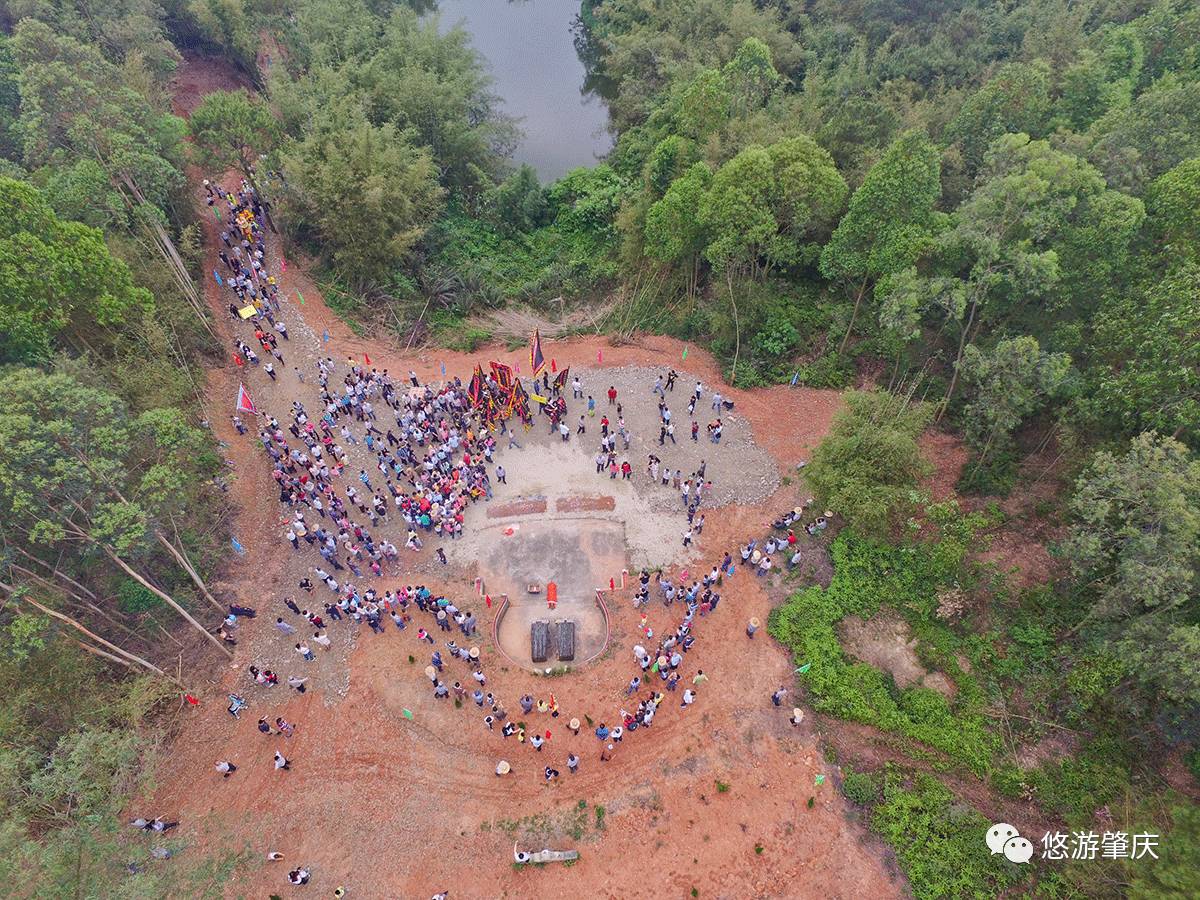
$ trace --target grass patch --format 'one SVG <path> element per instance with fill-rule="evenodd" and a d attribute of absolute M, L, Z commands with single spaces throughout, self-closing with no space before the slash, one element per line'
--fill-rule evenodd
<path fill-rule="evenodd" d="M 812 664 L 803 678 L 815 710 L 905 736 L 936 749 L 981 775 L 986 773 L 1000 744 L 984 716 L 988 697 L 979 683 L 957 665 L 952 651 L 961 640 L 934 618 L 939 590 L 967 578 L 963 560 L 971 543 L 969 534 L 951 535 L 936 543 L 897 548 L 872 543 L 843 532 L 830 548 L 835 572 L 829 588 L 809 587 L 795 594 L 771 614 L 769 632 L 792 650 L 796 665 Z M 837 624 L 849 614 L 870 618 L 884 605 L 895 609 L 907 619 L 933 659 L 959 689 L 953 703 L 936 691 L 920 686 L 898 689 L 890 676 L 865 663 L 852 661 L 844 654 L 836 632 Z"/>
<path fill-rule="evenodd" d="M 1026 877 L 1023 867 L 987 852 L 983 839 L 990 822 L 975 809 L 955 801 L 952 792 L 931 775 L 918 775 L 910 783 L 902 773 L 892 770 L 885 775 L 882 790 L 883 800 L 875 808 L 871 826 L 893 847 L 915 898 L 986 898 L 999 896 Z"/>

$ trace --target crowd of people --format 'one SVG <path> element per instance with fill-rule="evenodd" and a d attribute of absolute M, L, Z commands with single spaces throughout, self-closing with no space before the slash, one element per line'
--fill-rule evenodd
<path fill-rule="evenodd" d="M 323 355 L 309 371 L 294 365 L 290 377 L 316 400 L 294 399 L 282 421 L 264 412 L 252 428 L 271 463 L 286 540 L 296 554 L 312 555 L 309 571 L 271 613 L 272 625 L 294 646 L 293 671 L 283 677 L 257 661 L 247 666 L 247 689 L 308 691 L 309 670 L 332 645 L 331 630 L 351 627 L 377 634 L 397 632 L 429 654 L 426 672 L 432 697 L 476 713 L 498 742 L 543 755 L 537 765 L 546 783 L 580 770 L 581 756 L 575 743 L 554 754 L 556 721 L 565 715 L 552 691 L 538 698 L 526 693 L 511 708 L 489 688 L 483 658 L 475 640 L 479 623 L 472 609 L 421 584 L 382 590 L 370 580 L 401 576 L 403 551 L 383 534 L 385 526 L 405 535 L 402 546 L 410 551 L 462 536 L 467 507 L 493 497 L 492 476 L 504 483 L 505 471 L 496 461 L 498 437 L 511 449 L 521 447 L 514 421 L 501 417 L 487 428 L 469 391 L 457 377 L 438 385 L 422 384 L 413 371 L 404 380 L 352 358 L 343 364 Z M 677 696 L 683 713 L 696 702 L 709 676 L 686 660 L 696 643 L 698 622 L 718 610 L 721 585 L 735 574 L 734 558 L 727 554 L 697 579 L 679 572 L 678 583 L 660 571 L 654 575 L 655 590 L 671 623 L 659 634 L 648 624 L 652 576 L 643 570 L 631 598 L 641 618 L 625 700 L 594 728 L 601 763 L 610 761 L 625 738 L 651 726 L 667 696 Z M 233 193 L 205 181 L 209 205 L 223 209 L 220 258 L 227 271 L 215 280 L 230 292 L 229 315 L 246 332 L 233 342 L 237 364 L 260 368 L 273 382 L 286 373 L 283 352 L 292 338 L 283 320 L 281 287 L 267 257 L 265 218 L 269 208 L 246 181 Z M 631 435 L 615 386 L 607 387 L 607 408 L 599 409 L 577 373 L 571 382 L 572 400 L 583 404 L 574 435 L 585 435 L 599 412 L 596 474 L 632 480 Z M 704 529 L 703 505 L 712 490 L 704 459 L 688 474 L 650 453 L 645 474 L 652 483 L 678 491 L 687 522 L 682 542 L 686 548 Z M 552 433 L 571 438 L 565 376 L 553 381 L 545 374 L 530 390 Z M 265 714 L 256 727 L 265 736 L 284 741 L 271 747 L 274 769 L 283 776 L 294 769 L 286 747 L 300 725 Z M 668 397 L 680 375 L 671 369 L 650 388 L 658 400 L 659 454 L 678 442 Z M 707 440 L 719 445 L 730 400 L 713 391 Z M 789 539 L 775 536 L 742 552 L 743 561 L 757 568 Z M 694 415 L 706 392 L 698 381 L 687 400 L 690 440 L 698 443 L 700 426 Z M 253 607 L 234 606 L 222 630 L 231 643 L 239 619 L 257 615 Z M 213 766 L 223 780 L 241 771 L 235 760 L 220 758 Z M 310 872 L 301 865 L 287 874 L 291 884 L 307 884 Z M 248 705 L 239 694 L 230 694 L 230 712 L 236 716 Z M 507 758 L 496 763 L 497 777 L 516 771 Z M 251 431 L 240 414 L 232 420 L 240 435 Z M 578 736 L 581 720 L 571 715 L 566 730 Z M 447 562 L 442 546 L 434 546 L 438 560 Z M 372 459 L 371 469 L 352 460 Z M 488 375 L 487 390 L 499 387 Z"/>

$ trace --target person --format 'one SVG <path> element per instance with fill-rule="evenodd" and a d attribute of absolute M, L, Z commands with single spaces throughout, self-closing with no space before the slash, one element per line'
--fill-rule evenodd
<path fill-rule="evenodd" d="M 614 746 L 613 744 L 609 743 L 601 750 L 600 759 L 603 762 L 611 760 L 613 756 Z"/>
<path fill-rule="evenodd" d="M 560 775 L 559 771 L 549 766 L 545 767 L 545 779 L 548 783 Z"/>
<path fill-rule="evenodd" d="M 495 773 L 497 777 L 507 774 L 511 771 L 511 766 L 506 760 L 499 760 L 495 769 Z"/>
<path fill-rule="evenodd" d="M 222 774 L 222 778 L 227 778 L 237 770 L 237 766 L 229 761 L 223 760 L 217 762 L 215 765 L 215 770 Z"/>
<path fill-rule="evenodd" d="M 506 484 L 506 473 L 505 468 L 501 465 L 496 466 L 496 475 L 498 483 Z"/>
<path fill-rule="evenodd" d="M 615 405 L 618 393 L 615 387 L 611 385 L 607 393 L 609 405 Z"/>
<path fill-rule="evenodd" d="M 280 751 L 276 750 L 274 754 L 274 767 L 276 771 L 283 770 L 290 771 L 290 762 Z"/>
<path fill-rule="evenodd" d="M 315 656 L 307 645 L 297 643 L 295 646 L 295 651 L 307 661 L 315 661 Z"/>
<path fill-rule="evenodd" d="M 308 883 L 310 879 L 310 873 L 306 868 L 300 867 L 289 872 L 288 877 L 289 884 L 298 885 L 304 885 Z"/>
<path fill-rule="evenodd" d="M 782 701 L 788 692 L 784 686 L 780 686 L 777 690 L 772 693 L 771 698 L 772 702 L 775 707 L 781 706 Z"/>
<path fill-rule="evenodd" d="M 132 820 L 130 824 L 134 827 L 147 831 L 152 831 L 161 833 L 178 826 L 179 822 L 165 822 L 160 815 L 152 820 L 147 820 L 143 817 L 139 817 Z"/>
<path fill-rule="evenodd" d="M 789 720 L 794 727 L 799 726 L 802 722 L 804 718 L 804 713 L 802 709 L 797 707 L 793 709 L 792 715 Z"/>
<path fill-rule="evenodd" d="M 746 628 L 746 633 L 749 638 L 753 639 L 755 634 L 759 627 L 759 620 L 752 617 L 749 621 Z"/>
<path fill-rule="evenodd" d="M 602 741 L 607 741 L 610 734 L 609 728 L 602 721 L 595 731 L 596 737 Z"/>
<path fill-rule="evenodd" d="M 570 774 L 577 774 L 579 763 L 579 757 L 573 753 L 570 753 L 567 758 L 567 765 Z"/>
<path fill-rule="evenodd" d="M 681 708 L 685 708 L 693 703 L 695 698 L 695 690 L 688 688 L 684 690 L 682 697 Z"/>
<path fill-rule="evenodd" d="M 693 685 L 698 686 L 708 681 L 708 677 L 702 669 L 698 669 L 697 674 L 693 677 L 692 682 Z"/>

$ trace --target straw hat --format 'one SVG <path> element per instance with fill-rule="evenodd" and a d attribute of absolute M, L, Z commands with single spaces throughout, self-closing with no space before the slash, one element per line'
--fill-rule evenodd
<path fill-rule="evenodd" d="M 472 647 L 469 651 L 469 655 L 471 659 L 478 659 L 480 655 L 479 647 Z"/>
<path fill-rule="evenodd" d="M 582 726 L 578 718 L 572 718 L 569 723 L 569 728 L 574 731 L 576 731 Z"/>
<path fill-rule="evenodd" d="M 797 721 L 801 721 L 804 717 L 804 711 L 800 708 L 794 708 L 792 716 L 793 720 Z"/>
<path fill-rule="evenodd" d="M 501 775 L 508 774 L 511 770 L 510 764 L 506 760 L 502 760 L 497 763 L 496 770 L 497 775 Z"/>
<path fill-rule="evenodd" d="M 823 514 L 825 518 L 832 518 L 834 515 L 833 511 L 829 510 L 825 510 Z"/>
<path fill-rule="evenodd" d="M 749 620 L 751 625 L 756 628 L 760 626 L 760 621 L 757 617 L 753 617 Z"/>
<path fill-rule="evenodd" d="M 431 665 L 425 668 L 425 673 L 431 680 L 435 678 L 436 674 L 436 669 Z"/>
<path fill-rule="evenodd" d="M 664 667 L 668 664 L 668 660 L 666 656 L 659 656 L 656 661 L 660 668 Z"/>

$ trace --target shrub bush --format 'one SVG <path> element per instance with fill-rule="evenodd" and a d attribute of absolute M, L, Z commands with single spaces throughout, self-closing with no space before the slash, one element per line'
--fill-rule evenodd
<path fill-rule="evenodd" d="M 915 898 L 991 898 L 1001 895 L 1024 876 L 1023 867 L 987 853 L 983 837 L 990 823 L 975 809 L 955 801 L 952 792 L 932 776 L 920 775 L 907 787 L 901 774 L 890 772 L 883 779 L 883 801 L 875 807 L 872 825 L 893 848 Z"/>
<path fill-rule="evenodd" d="M 879 799 L 880 793 L 880 787 L 873 775 L 866 773 L 852 773 L 846 775 L 842 783 L 842 791 L 845 796 L 854 803 L 861 806 L 868 806 L 875 803 Z"/>

